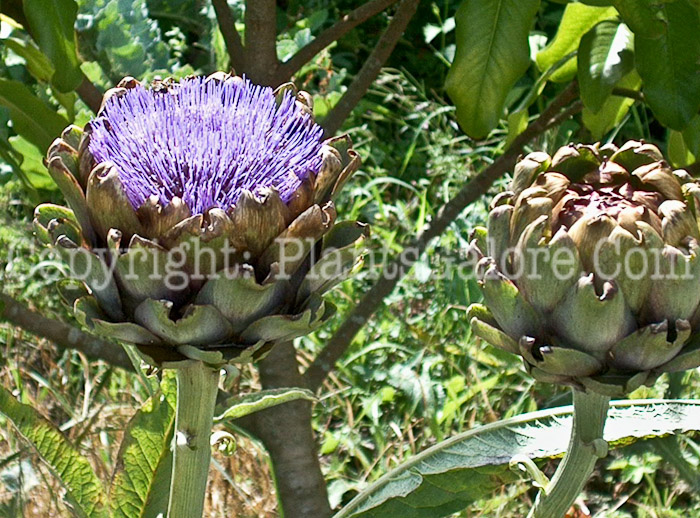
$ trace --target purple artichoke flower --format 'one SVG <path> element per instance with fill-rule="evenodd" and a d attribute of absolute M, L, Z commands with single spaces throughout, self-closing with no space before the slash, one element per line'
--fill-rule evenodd
<path fill-rule="evenodd" d="M 337 223 L 333 197 L 361 163 L 347 136 L 322 141 L 322 129 L 313 121 L 311 96 L 286 85 L 274 91 L 241 78 L 218 73 L 208 77 L 158 81 L 146 88 L 130 77 L 105 94 L 99 115 L 84 130 L 70 125 L 48 150 L 47 166 L 71 208 L 43 203 L 34 212 L 37 237 L 63 254 L 75 276 L 60 283 L 61 292 L 83 324 L 98 333 L 134 344 L 154 363 L 194 358 L 213 364 L 256 359 L 274 343 L 312 332 L 330 317 L 334 308 L 321 295 L 348 275 L 360 260 L 358 243 L 366 235 L 367 227 L 356 222 Z"/>

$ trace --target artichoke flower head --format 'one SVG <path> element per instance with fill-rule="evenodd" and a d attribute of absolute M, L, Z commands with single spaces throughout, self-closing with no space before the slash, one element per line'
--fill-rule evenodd
<path fill-rule="evenodd" d="M 474 333 L 492 345 L 523 357 L 527 370 L 537 379 L 619 397 L 644 384 L 652 384 L 660 373 L 685 370 L 700 365 L 700 219 L 700 188 L 684 170 L 672 171 L 655 145 L 630 140 L 619 149 L 612 145 L 568 145 L 552 156 L 539 152 L 528 154 L 515 167 L 511 189 L 494 199 L 486 228 L 476 229 L 472 243 L 478 259 L 476 270 L 485 304 L 473 304 L 468 311 Z"/>
<path fill-rule="evenodd" d="M 194 358 L 216 365 L 257 359 L 276 342 L 313 332 L 334 313 L 334 306 L 321 295 L 356 269 L 367 228 L 358 222 L 337 223 L 333 197 L 361 163 L 347 136 L 322 140 L 323 130 L 312 119 L 312 97 L 288 84 L 273 91 L 240 77 L 219 73 L 203 78 L 156 81 L 147 87 L 130 77 L 105 94 L 99 114 L 83 129 L 70 125 L 49 149 L 46 164 L 71 208 L 43 203 L 35 211 L 34 230 L 41 241 L 56 248 L 68 263 L 74 276 L 59 283 L 60 292 L 83 324 L 96 333 L 134 344 L 154 364 Z"/>

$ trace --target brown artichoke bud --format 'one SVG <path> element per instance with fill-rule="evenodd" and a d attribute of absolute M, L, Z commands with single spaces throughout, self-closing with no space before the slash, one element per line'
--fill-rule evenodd
<path fill-rule="evenodd" d="M 61 291 L 81 322 L 95 332 L 134 344 L 154 363 L 194 358 L 214 365 L 257 359 L 277 341 L 292 339 L 315 330 L 333 314 L 334 306 L 322 298 L 323 293 L 347 277 L 358 264 L 366 226 L 356 222 L 337 223 L 333 197 L 361 163 L 347 136 L 322 141 L 322 129 L 312 120 L 309 96 L 287 85 L 275 91 L 220 72 L 207 78 L 157 81 L 148 88 L 127 77 L 105 95 L 99 115 L 84 130 L 71 125 L 49 149 L 46 164 L 71 209 L 44 203 L 35 210 L 36 235 L 64 255 L 76 278 L 61 282 Z"/>
<path fill-rule="evenodd" d="M 476 269 L 486 304 L 475 304 L 468 309 L 474 333 L 493 345 L 522 356 L 529 372 L 537 379 L 574 386 L 618 397 L 646 383 L 652 383 L 660 373 L 685 370 L 700 365 L 700 283 L 699 230 L 700 189 L 685 171 L 672 171 L 655 146 L 640 142 L 628 142 L 620 148 L 579 145 L 562 147 L 551 159 L 541 153 L 528 154 L 516 167 L 511 191 L 500 196 L 490 211 L 488 229 L 477 229 L 474 246 L 481 258 Z"/>

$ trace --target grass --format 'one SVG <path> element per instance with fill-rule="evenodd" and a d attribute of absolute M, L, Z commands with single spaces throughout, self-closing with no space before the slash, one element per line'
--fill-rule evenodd
<path fill-rule="evenodd" d="M 360 334 L 325 385 L 313 415 L 332 504 L 337 507 L 388 470 L 440 440 L 482 424 L 566 402 L 566 390 L 532 382 L 516 358 L 476 341 L 465 318 L 465 308 L 480 297 L 474 281 L 449 269 L 463 258 L 471 228 L 484 222 L 487 201 L 481 201 L 468 208 L 428 250 Z M 354 278 L 331 294 L 340 311 L 330 324 L 297 344 L 302 363 L 308 364 L 349 309 L 371 285 L 382 264 L 383 250 L 395 255 L 425 225 L 470 176 L 490 162 L 503 144 L 504 128 L 491 140 L 476 146 L 461 135 L 448 104 L 403 71 L 387 69 L 347 125 L 365 164 L 337 202 L 342 219 L 359 219 L 373 225 L 365 268 Z M 0 331 L 2 358 L 0 382 L 61 426 L 104 471 L 100 475 L 107 480 L 126 421 L 148 394 L 139 377 L 87 360 L 77 352 L 57 351 L 53 345 L 4 324 Z M 668 518 L 679 516 L 700 516 L 700 499 L 646 443 L 613 454 L 601 463 L 581 502 L 579 515 L 615 518 Z M 73 319 L 58 301 L 51 282 L 37 275 L 42 266 L 52 270 L 61 267 L 50 257 L 43 257 L 33 245 L 30 221 L 32 204 L 16 183 L 10 182 L 0 189 L 0 201 L 5 208 L 0 229 L 0 257 L 4 289 L 48 315 L 66 320 Z M 207 504 L 208 516 L 275 517 L 277 508 L 268 460 L 259 445 L 241 437 L 236 454 L 229 458 L 216 453 Z M 0 418 L 0 516 L 67 516 L 57 484 L 32 452 Z M 536 491 L 524 482 L 502 489 L 457 516 L 466 517 L 508 518 L 525 516 Z M 577 133 L 576 123 L 545 135 L 534 147 L 551 150 Z M 696 371 L 686 376 L 678 397 L 694 397 L 700 384 Z M 243 392 L 259 388 L 254 369 L 244 368 L 238 383 Z M 663 377 L 656 386 L 639 390 L 633 397 L 662 397 L 668 386 Z M 698 463 L 698 446 L 689 438 L 684 447 L 691 461 Z M 544 470 L 551 475 L 556 464 L 550 463 Z M 505 188 L 506 178 L 493 191 Z"/>

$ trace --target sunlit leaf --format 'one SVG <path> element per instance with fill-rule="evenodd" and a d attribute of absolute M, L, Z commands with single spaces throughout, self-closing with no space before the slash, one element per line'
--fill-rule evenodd
<path fill-rule="evenodd" d="M 604 20 L 615 18 L 618 14 L 614 7 L 598 7 L 586 5 L 579 3 L 572 3 L 567 5 L 555 36 L 551 42 L 541 51 L 536 55 L 536 63 L 540 71 L 544 72 L 567 56 L 577 51 L 581 38 L 586 33 L 598 23 Z M 552 74 L 550 79 L 555 82 L 565 82 L 570 80 L 576 75 L 577 67 L 576 55 L 572 55 L 571 59 Z"/>
<path fill-rule="evenodd" d="M 684 130 L 682 134 L 685 144 L 692 155 L 696 157 L 700 157 L 700 115 L 695 115 Z"/>
<path fill-rule="evenodd" d="M 587 108 L 594 112 L 599 111 L 611 93 L 615 85 L 634 68 L 633 51 L 633 39 L 632 34 L 626 25 L 613 21 L 604 21 L 599 23 L 582 37 L 578 54 L 578 77 L 582 101 Z"/>
<path fill-rule="evenodd" d="M 16 171 L 32 189 L 55 190 L 57 185 L 50 176 L 47 169 L 43 163 L 44 155 L 38 151 L 38 149 L 21 136 L 10 137 L 9 142 L 15 152 L 21 156 L 22 160 L 20 165 L 21 171 Z"/>
<path fill-rule="evenodd" d="M 456 28 L 457 50 L 445 84 L 447 92 L 457 108 L 457 119 L 463 130 L 472 138 L 484 138 L 496 126 L 502 116 L 507 95 L 515 83 L 526 71 L 530 63 L 528 35 L 535 15 L 539 6 L 539 0 L 464 0 L 456 13 Z"/>
<path fill-rule="evenodd" d="M 667 146 L 669 159 L 672 165 L 677 168 L 682 168 L 694 162 L 695 158 L 688 148 L 684 140 L 682 133 L 671 129 L 669 133 Z"/>

